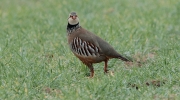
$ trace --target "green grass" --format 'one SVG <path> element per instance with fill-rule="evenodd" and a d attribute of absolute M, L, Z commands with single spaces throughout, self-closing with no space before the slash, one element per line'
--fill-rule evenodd
<path fill-rule="evenodd" d="M 42 0 L 1 0 L 0 7 L 0 100 L 35 100 L 39 99 L 56 100 L 121 100 L 142 100 L 161 99 L 180 100 L 180 5 L 180 0 L 94 0 Z M 103 63 L 97 64 L 94 65 L 95 71 L 95 77 L 91 79 L 87 78 L 88 68 L 79 61 L 70 51 L 67 43 L 66 34 L 67 17 L 71 11 L 76 11 L 79 15 L 81 26 L 93 32 L 110 43 L 119 53 L 133 57 L 137 59 L 140 55 L 141 60 L 147 59 L 146 63 L 140 67 L 134 66 L 127 66 L 121 61 L 112 58 L 109 62 L 109 69 L 114 72 L 114 76 L 107 74 L 106 76 L 103 72 Z M 160 81 L 160 87 L 151 84 L 147 87 L 146 82 L 151 83 L 151 81 Z M 153 54 L 154 57 L 147 57 L 148 54 Z M 138 90 L 134 88 L 138 86 Z"/>

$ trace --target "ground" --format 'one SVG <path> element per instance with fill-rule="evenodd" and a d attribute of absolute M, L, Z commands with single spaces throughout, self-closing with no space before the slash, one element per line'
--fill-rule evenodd
<path fill-rule="evenodd" d="M 180 0 L 124 0 L 78 0 L 21 0 L 1 0 L 0 7 L 0 99 L 5 100 L 33 100 L 41 99 L 54 100 L 91 100 L 89 99 L 98 100 L 149 100 L 153 99 L 174 100 L 180 99 L 180 40 Z M 104 74 L 103 69 L 104 63 L 94 64 L 95 72 L 94 78 L 88 78 L 89 69 L 78 60 L 71 52 L 68 46 L 66 28 L 68 15 L 72 11 L 76 11 L 79 17 L 81 26 L 98 35 L 109 43 L 121 54 L 132 58 L 143 63 L 139 64 L 125 63 L 117 59 L 110 60 L 108 64 L 110 72 L 108 74 Z"/>

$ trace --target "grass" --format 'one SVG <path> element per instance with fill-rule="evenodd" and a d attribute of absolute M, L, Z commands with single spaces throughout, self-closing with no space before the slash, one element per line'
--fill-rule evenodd
<path fill-rule="evenodd" d="M 180 99 L 180 31 L 180 0 L 120 0 L 78 0 L 80 1 L 72 0 L 67 1 L 57 0 L 18 0 L 14 1 L 10 0 L 1 0 L 0 7 L 0 100 L 35 100 L 39 99 L 58 100 L 60 99 L 65 100 L 122 100 L 126 99 L 131 100 L 138 100 L 165 99 L 176 100 Z M 118 60 L 114 59 L 109 61 L 109 69 L 114 72 L 114 76 L 108 74 L 104 76 L 103 69 L 103 63 L 95 64 L 95 77 L 91 79 L 87 79 L 86 75 L 90 70 L 78 60 L 70 51 L 67 43 L 66 34 L 67 16 L 72 11 L 76 11 L 80 18 L 81 26 L 95 33 L 110 43 L 119 53 L 133 57 L 142 61 L 146 60 L 146 63 L 139 67 L 135 66 L 129 66 Z"/>

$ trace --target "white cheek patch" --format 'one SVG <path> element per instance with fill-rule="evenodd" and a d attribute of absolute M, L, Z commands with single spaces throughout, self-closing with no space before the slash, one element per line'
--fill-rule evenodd
<path fill-rule="evenodd" d="M 79 21 L 78 17 L 74 20 L 70 17 L 68 20 L 69 24 L 74 25 L 78 23 L 79 23 Z"/>

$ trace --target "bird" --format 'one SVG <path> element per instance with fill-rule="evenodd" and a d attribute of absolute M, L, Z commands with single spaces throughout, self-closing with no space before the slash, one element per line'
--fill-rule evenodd
<path fill-rule="evenodd" d="M 128 58 L 126 58 L 121 55 L 116 51 L 115 50 L 111 45 L 104 40 L 102 39 L 98 36 L 91 32 L 80 26 L 80 23 L 79 18 L 76 12 L 71 12 L 69 15 L 68 19 L 67 30 L 67 38 L 68 44 L 70 48 L 70 49 L 77 58 L 90 69 L 90 78 L 94 77 L 94 71 L 93 64 L 103 62 L 104 60 L 104 73 L 108 73 L 108 63 L 109 59 L 114 58 L 120 59 L 123 61 L 128 62 L 132 62 L 132 60 Z"/>

